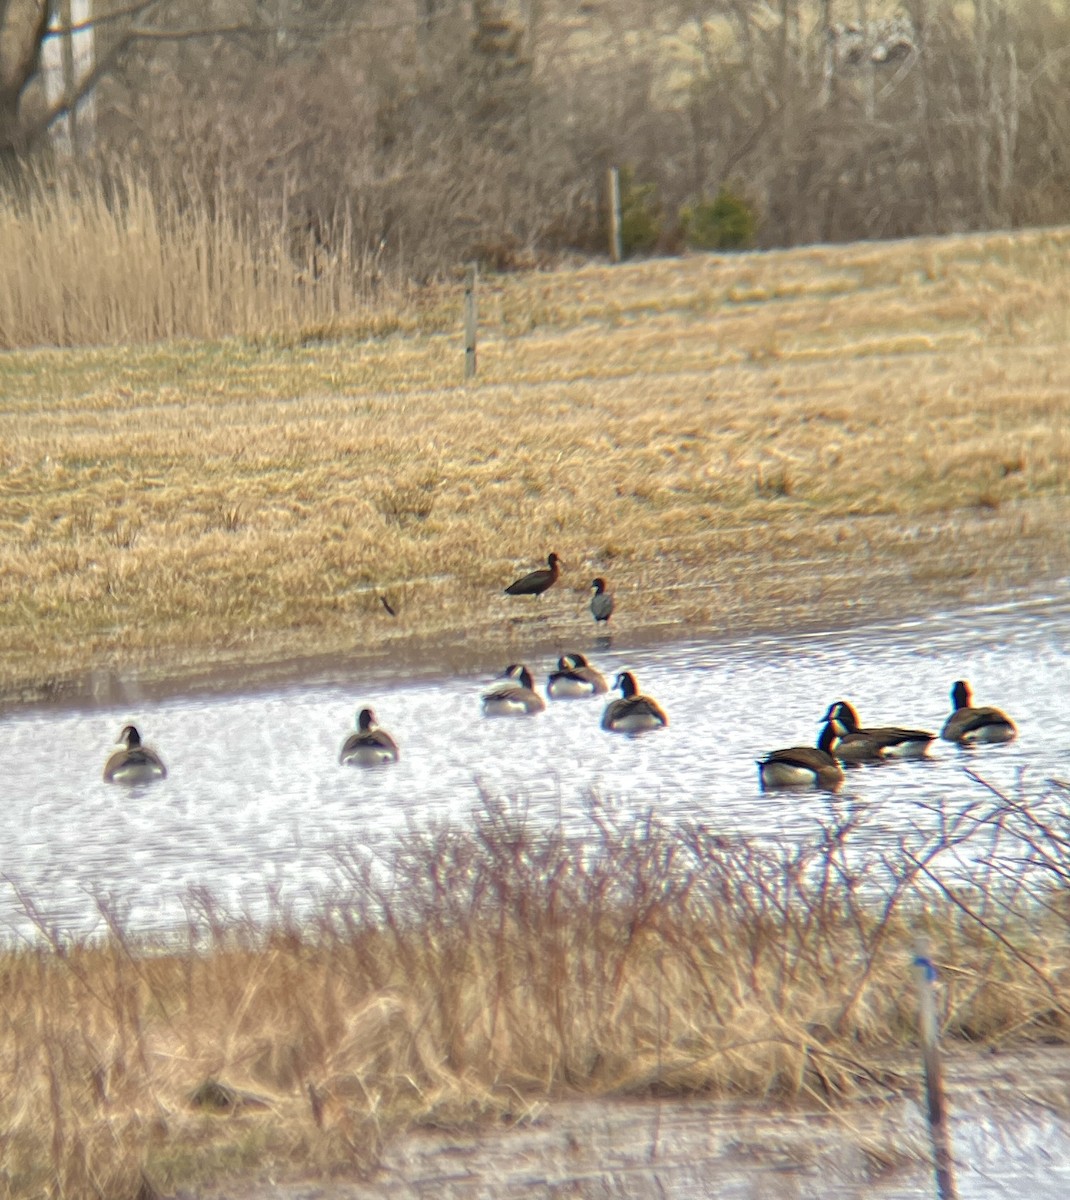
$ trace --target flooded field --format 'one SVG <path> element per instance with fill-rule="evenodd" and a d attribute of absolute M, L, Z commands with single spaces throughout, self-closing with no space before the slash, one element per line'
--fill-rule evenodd
<path fill-rule="evenodd" d="M 634 646 L 591 643 L 527 657 L 540 691 L 557 653 L 580 649 L 609 676 L 628 668 L 669 713 L 670 728 L 634 737 L 606 734 L 598 726 L 605 698 L 549 702 L 545 712 L 519 719 L 486 719 L 479 695 L 502 664 L 463 667 L 446 677 L 336 668 L 284 686 L 67 708 L 39 707 L 8 711 L 0 721 L 0 772 L 7 800 L 0 815 L 6 885 L 0 891 L 0 927 L 24 933 L 28 928 L 22 892 L 59 928 L 86 931 L 99 923 L 98 898 L 104 898 L 134 930 L 165 929 L 181 922 L 190 891 L 205 887 L 228 911 L 262 913 L 267 897 L 300 907 L 336 884 L 341 859 L 389 853 L 400 833 L 414 826 L 466 822 L 483 793 L 506 798 L 529 822 L 561 822 L 582 835 L 593 808 L 620 822 L 654 809 L 665 820 L 699 821 L 720 832 L 778 839 L 805 837 L 834 812 L 857 817 L 863 842 L 888 843 L 910 828 L 931 828 L 943 814 L 976 800 L 984 790 L 965 769 L 1012 796 L 1037 796 L 1070 777 L 1070 712 L 1064 700 L 1070 673 L 1070 599 L 1056 593 L 972 610 L 828 632 Z M 938 741 L 929 760 L 853 770 L 836 800 L 820 794 L 762 794 L 754 761 L 771 748 L 814 742 L 827 706 L 840 697 L 854 701 L 864 724 L 895 723 L 938 731 L 950 709 L 949 687 L 963 676 L 974 684 L 977 704 L 997 704 L 1017 720 L 1021 736 L 1013 744 L 968 752 Z M 160 752 L 170 772 L 162 782 L 125 788 L 101 781 L 102 766 L 122 726 L 132 719 Z M 339 766 L 338 751 L 363 705 L 370 705 L 402 748 L 399 764 L 371 769 Z"/>
<path fill-rule="evenodd" d="M 833 1112 L 740 1101 L 693 1098 L 582 1100 L 549 1104 L 518 1124 L 457 1131 L 425 1129 L 401 1137 L 388 1151 L 376 1176 L 368 1182 L 326 1181 L 224 1188 L 204 1198 L 211 1200 L 378 1200 L 382 1197 L 450 1200 L 509 1200 L 528 1196 L 571 1197 L 580 1200 L 645 1200 L 715 1196 L 722 1200 L 916 1200 L 937 1196 L 920 1102 L 902 1096 L 847 1106 Z M 952 1056 L 947 1065 L 958 1200 L 1003 1200 L 1028 1195 L 1035 1200 L 1058 1200 L 1070 1192 L 1070 1056 L 1039 1049 L 995 1055 Z"/>

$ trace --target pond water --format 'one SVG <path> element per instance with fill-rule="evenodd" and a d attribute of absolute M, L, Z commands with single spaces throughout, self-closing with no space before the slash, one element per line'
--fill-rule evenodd
<path fill-rule="evenodd" d="M 510 1200 L 537 1195 L 574 1197 L 582 1200 L 716 1197 L 721 1200 L 915 1200 L 937 1196 L 924 1117 L 916 1099 L 887 1098 L 849 1105 L 829 1114 L 769 1103 L 691 1098 L 583 1100 L 551 1104 L 537 1121 L 519 1127 L 412 1131 L 392 1144 L 377 1178 L 343 1191 L 313 1186 L 278 1187 L 273 1200 L 372 1200 L 434 1196 L 442 1200 Z M 1070 1190 L 1070 1135 L 1064 1103 L 1070 1059 L 1049 1049 L 948 1060 L 950 1127 L 959 1200 L 997 1200 L 1028 1195 L 1033 1200 L 1057 1200 Z"/>
<path fill-rule="evenodd" d="M 604 733 L 599 725 L 604 699 L 550 702 L 543 714 L 513 719 L 484 719 L 479 701 L 494 672 L 473 667 L 444 677 L 393 677 L 385 669 L 321 671 L 305 682 L 228 694 L 175 695 L 138 704 L 15 709 L 0 717 L 0 772 L 5 798 L 0 814 L 4 885 L 0 886 L 0 933 L 30 931 L 24 896 L 57 928 L 86 933 L 101 923 L 97 897 L 108 897 L 130 929 L 146 931 L 183 924 L 189 890 L 205 886 L 230 911 L 258 911 L 269 894 L 299 905 L 336 882 L 340 853 L 388 850 L 401 832 L 436 821 L 464 824 L 484 793 L 510 798 L 529 820 L 588 827 L 591 796 L 618 821 L 655 809 L 664 820 L 698 820 L 726 834 L 787 838 L 811 836 L 830 811 L 822 794 L 760 792 L 754 760 L 776 747 L 813 743 L 828 705 L 839 697 L 853 700 L 864 724 L 898 724 L 938 731 L 950 710 L 949 691 L 958 677 L 972 681 L 977 704 L 996 704 L 1016 719 L 1020 733 L 1015 743 L 967 752 L 938 741 L 929 760 L 852 770 L 836 804 L 858 814 L 866 838 L 891 844 L 904 829 L 934 824 L 939 809 L 967 805 L 984 791 L 964 767 L 1018 798 L 1038 796 L 1070 778 L 1070 598 L 1060 591 L 968 610 L 837 630 L 633 646 L 588 642 L 559 647 L 586 653 L 607 676 L 628 668 L 669 713 L 669 728 L 633 737 Z M 104 784 L 100 772 L 120 728 L 131 719 L 168 764 L 167 780 L 132 787 Z M 363 705 L 370 705 L 401 747 L 400 763 L 371 769 L 339 766 L 338 751 Z M 557 654 L 527 658 L 540 690 Z"/>

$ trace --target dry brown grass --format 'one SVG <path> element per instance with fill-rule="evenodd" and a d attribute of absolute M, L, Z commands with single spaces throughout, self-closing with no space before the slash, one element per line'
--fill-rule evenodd
<path fill-rule="evenodd" d="M 111 934 L 101 943 L 68 943 L 39 918 L 44 947 L 5 953 L 0 961 L 0 1167 L 7 1196 L 132 1197 L 191 1187 L 234 1174 L 265 1178 L 366 1170 L 389 1138 L 413 1124 L 456 1126 L 488 1118 L 522 1121 L 549 1098 L 654 1093 L 766 1096 L 830 1109 L 851 1096 L 913 1094 L 916 1020 L 911 961 L 919 935 L 940 967 L 945 1040 L 983 1046 L 1066 1043 L 1070 1034 L 1070 941 L 1067 936 L 1065 793 L 1026 808 L 995 796 L 946 817 L 941 836 L 904 833 L 894 854 L 864 849 L 852 819 L 834 809 L 808 844 L 781 846 L 731 841 L 700 827 L 647 822 L 618 828 L 593 808 L 592 835 L 583 844 L 519 825 L 504 806 L 488 801 L 470 831 L 412 834 L 391 862 L 370 865 L 356 852 L 347 861 L 349 888 L 324 900 L 318 918 L 297 923 L 282 913 L 263 927 L 223 915 L 203 897 L 192 904 L 186 945 L 152 945 L 131 938 L 102 903 Z M 974 857 L 968 883 L 955 854 Z"/>
<path fill-rule="evenodd" d="M 421 292 L 390 318 L 403 332 L 370 338 L 365 324 L 242 340 L 6 353 L 0 360 L 0 685 L 31 690 L 93 669 L 171 673 L 353 647 L 390 655 L 461 629 L 492 648 L 518 635 L 560 637 L 589 627 L 584 603 L 593 574 L 607 575 L 619 599 L 614 624 L 624 634 L 844 620 L 1028 584 L 1064 572 L 1070 559 L 1067 319 L 1066 232 L 1047 232 L 670 260 L 484 280 L 479 380 L 463 385 L 460 291 Z M 568 564 L 560 585 L 535 607 L 501 596 L 501 587 L 554 549 Z M 377 601 L 384 593 L 400 612 L 395 622 Z"/>
<path fill-rule="evenodd" d="M 0 349 L 41 345 L 126 344 L 185 337 L 253 336 L 300 326 L 327 336 L 341 319 L 371 335 L 399 328 L 399 311 L 376 263 L 338 254 L 328 256 L 310 234 L 297 241 L 283 218 L 254 220 L 234 214 L 223 189 L 211 196 L 184 188 L 160 196 L 135 175 L 120 175 L 106 187 L 87 172 L 84 177 L 31 176 L 20 195 L 4 195 L 0 204 L 0 259 L 6 266 L 0 278 Z M 349 228 L 338 231 L 350 245 Z"/>

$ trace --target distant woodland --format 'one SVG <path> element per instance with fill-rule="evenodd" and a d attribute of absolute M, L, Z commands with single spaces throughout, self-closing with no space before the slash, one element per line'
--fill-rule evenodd
<path fill-rule="evenodd" d="M 630 249 L 671 254 L 687 242 L 687 213 L 727 190 L 753 216 L 754 244 L 764 247 L 1060 223 L 1070 219 L 1070 7 L 1059 0 L 912 0 L 893 8 L 861 0 L 586 0 L 51 0 L 0 0 L 0 154 L 8 190 L 53 172 L 76 172 L 108 193 L 108 180 L 133 172 L 171 205 L 193 195 L 242 224 L 268 220 L 285 231 L 301 258 L 344 255 L 368 272 L 394 270 L 427 280 L 473 257 L 497 269 L 521 268 L 576 254 L 604 253 L 606 168 L 619 166 L 642 230 Z"/>

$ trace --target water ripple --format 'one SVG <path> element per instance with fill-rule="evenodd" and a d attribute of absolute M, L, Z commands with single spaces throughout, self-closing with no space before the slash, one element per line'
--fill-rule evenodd
<path fill-rule="evenodd" d="M 112 897 L 135 929 L 158 929 L 182 922 L 188 889 L 205 887 L 230 907 L 256 909 L 265 895 L 310 896 L 336 879 L 339 854 L 386 849 L 412 824 L 467 821 L 482 792 L 517 798 L 530 820 L 587 827 L 591 796 L 620 819 L 655 808 L 663 819 L 698 820 L 721 833 L 784 839 L 810 836 L 831 810 L 824 796 L 761 794 L 754 761 L 771 748 L 814 742 L 827 704 L 841 697 L 854 701 L 865 724 L 891 723 L 940 730 L 954 679 L 970 678 L 979 704 L 994 703 L 1016 717 L 1019 741 L 970 754 L 939 742 L 930 761 L 852 771 L 838 804 L 863 815 L 864 837 L 893 846 L 903 830 L 932 827 L 940 811 L 976 801 L 980 789 L 963 768 L 1016 795 L 1037 795 L 1051 778 L 1070 778 L 1070 603 L 1056 595 L 838 631 L 699 641 L 587 652 L 606 674 L 628 668 L 670 714 L 670 728 L 630 739 L 601 731 L 601 700 L 554 702 L 534 718 L 487 720 L 479 712 L 485 674 L 397 681 L 341 679 L 226 696 L 176 697 L 131 711 L 114 706 L 9 712 L 0 721 L 0 770 L 6 801 L 0 814 L 6 888 L 0 889 L 0 927 L 24 933 L 30 926 L 16 889 L 31 897 L 57 926 L 84 932 L 100 920 L 96 897 Z M 160 751 L 170 769 L 166 781 L 126 790 L 99 779 L 108 747 L 129 718 Z M 338 766 L 338 750 L 363 704 L 370 704 L 402 749 L 396 766 L 363 770 Z M 531 661 L 541 687 L 552 662 Z"/>

